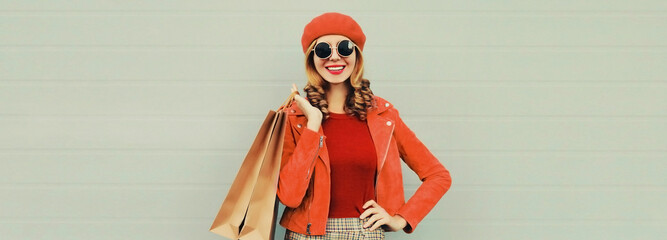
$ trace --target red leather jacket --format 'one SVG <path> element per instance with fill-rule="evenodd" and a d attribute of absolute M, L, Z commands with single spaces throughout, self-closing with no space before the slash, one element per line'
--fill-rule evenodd
<path fill-rule="evenodd" d="M 367 121 L 378 157 L 376 187 L 376 201 L 391 215 L 397 214 L 403 217 L 408 223 L 404 231 L 410 234 L 450 187 L 451 179 L 449 172 L 402 121 L 397 110 L 388 101 L 376 96 L 374 107 L 367 112 Z M 286 207 L 280 222 L 282 226 L 292 231 L 309 235 L 324 235 L 330 200 L 330 173 L 328 153 L 323 132 L 321 128 L 316 132 L 306 128 L 307 119 L 295 104 L 285 110 L 288 114 L 277 196 Z M 400 158 L 421 178 L 422 183 L 413 196 L 405 203 Z"/>

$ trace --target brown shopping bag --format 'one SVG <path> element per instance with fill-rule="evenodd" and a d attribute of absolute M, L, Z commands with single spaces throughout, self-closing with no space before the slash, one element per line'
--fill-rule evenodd
<path fill-rule="evenodd" d="M 276 195 L 278 178 L 284 138 L 284 130 L 287 117 L 283 110 L 293 100 L 294 92 L 277 111 L 269 111 L 233 182 L 209 231 L 231 239 L 254 240 L 273 239 L 275 228 L 275 220 L 277 212 L 277 203 Z"/>

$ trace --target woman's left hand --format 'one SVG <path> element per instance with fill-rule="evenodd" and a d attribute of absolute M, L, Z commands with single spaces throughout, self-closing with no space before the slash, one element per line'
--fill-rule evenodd
<path fill-rule="evenodd" d="M 365 228 L 371 228 L 368 230 L 372 231 L 383 225 L 386 225 L 386 231 L 398 231 L 403 229 L 407 224 L 405 219 L 399 215 L 392 216 L 388 214 L 384 208 L 383 208 L 373 200 L 370 200 L 363 205 L 363 209 L 367 209 L 360 215 L 360 219 L 364 219 L 370 216 L 369 220 L 362 226 Z"/>

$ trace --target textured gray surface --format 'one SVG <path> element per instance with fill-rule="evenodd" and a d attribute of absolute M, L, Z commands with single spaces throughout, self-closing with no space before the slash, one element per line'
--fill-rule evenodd
<path fill-rule="evenodd" d="M 343 11 L 358 20 L 369 38 L 365 48 L 366 73 L 376 94 L 390 100 L 401 112 L 404 120 L 451 171 L 455 185 L 413 234 L 390 233 L 387 239 L 660 239 L 667 234 L 667 177 L 667 35 L 667 5 L 662 1 L 435 1 L 362 1 L 318 3 L 310 1 L 93 1 L 0 1 L 0 239 L 221 239 L 207 231 L 266 112 L 284 101 L 291 83 L 304 84 L 300 37 L 304 24 L 323 11 Z M 418 178 L 406 167 L 404 175 L 408 195 L 418 187 Z"/>

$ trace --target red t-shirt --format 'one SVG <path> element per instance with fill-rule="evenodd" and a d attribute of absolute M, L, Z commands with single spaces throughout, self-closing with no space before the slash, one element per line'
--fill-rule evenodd
<path fill-rule="evenodd" d="M 375 180 L 377 164 L 376 150 L 366 121 L 361 121 L 356 117 L 343 114 L 330 113 L 329 118 L 324 121 L 322 125 L 323 130 L 326 137 L 326 143 L 329 155 L 331 170 L 331 198 L 328 218 L 358 218 L 364 210 L 362 207 L 364 203 L 370 200 L 375 200 Z"/>

